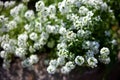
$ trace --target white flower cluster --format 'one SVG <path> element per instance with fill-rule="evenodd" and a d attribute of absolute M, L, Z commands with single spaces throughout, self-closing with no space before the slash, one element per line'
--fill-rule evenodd
<path fill-rule="evenodd" d="M 111 31 L 109 27 L 112 21 L 112 18 L 114 21 L 114 16 L 112 11 L 106 3 L 101 0 L 62 0 L 60 3 L 59 1 L 50 5 L 49 0 L 46 0 L 49 2 L 44 2 L 44 0 L 39 0 L 35 5 L 36 11 L 28 9 L 27 4 L 30 0 L 22 0 L 23 3 L 19 3 L 18 5 L 14 6 L 15 2 L 13 1 L 6 1 L 4 4 L 1 0 L 0 3 L 0 10 L 1 12 L 2 8 L 6 8 L 7 12 L 10 12 L 5 14 L 4 10 L 1 14 L 0 12 L 0 46 L 2 50 L 0 52 L 0 57 L 4 58 L 4 62 L 3 66 L 6 67 L 11 62 L 11 58 L 13 55 L 21 58 L 23 67 L 29 67 L 38 62 L 40 60 L 39 59 L 35 53 L 40 52 L 45 52 L 49 48 L 51 52 L 51 55 L 55 56 L 54 52 L 58 58 L 56 59 L 51 60 L 47 69 L 48 73 L 53 74 L 57 71 L 58 67 L 60 69 L 62 73 L 66 74 L 68 73 L 76 67 L 74 66 L 87 66 L 92 68 L 97 67 L 98 62 L 100 61 L 101 63 L 108 64 L 110 61 L 110 56 L 109 58 L 111 46 L 113 47 L 115 43 L 114 39 L 112 39 L 112 35 L 106 32 L 107 31 Z M 101 35 L 104 34 L 105 32 L 105 35 Z M 103 47 L 102 49 L 99 48 Z M 106 14 L 108 15 L 103 15 Z"/>
<path fill-rule="evenodd" d="M 39 57 L 38 59 L 37 55 L 31 55 L 30 57 L 22 61 L 22 66 L 25 67 L 30 67 L 34 64 L 35 64 L 39 61 Z"/>
<path fill-rule="evenodd" d="M 60 23 L 62 24 L 60 28 L 59 29 L 59 34 L 61 35 L 59 41 L 58 45 L 57 43 L 57 48 L 58 52 L 57 53 L 58 57 L 64 57 L 67 62 L 66 63 L 66 64 L 61 66 L 61 72 L 65 74 L 65 73 L 69 73 L 76 65 L 81 66 L 87 66 L 93 68 L 98 66 L 98 62 L 100 61 L 102 63 L 107 64 L 110 62 L 110 58 L 108 54 L 109 53 L 111 52 L 106 49 L 105 51 L 101 49 L 100 51 L 100 47 L 102 47 L 101 43 L 106 43 L 108 42 L 103 42 L 107 40 L 107 39 L 104 38 L 103 40 L 101 38 L 105 37 L 100 34 L 105 32 L 104 31 L 108 29 L 103 26 L 102 28 L 101 27 L 99 24 L 99 21 L 101 24 L 104 23 L 102 19 L 103 19 L 103 16 L 100 14 L 103 13 L 112 14 L 110 9 L 106 3 L 101 0 L 63 0 L 62 2 L 58 2 L 58 10 L 59 8 L 58 14 L 60 14 L 60 16 L 64 17 L 62 22 Z M 52 74 L 56 72 L 56 67 L 54 66 L 53 70 L 52 70 L 50 71 L 49 69 L 52 68 L 50 63 L 50 66 L 48 67 L 48 72 Z M 105 36 L 106 38 L 111 36 L 111 35 L 109 36 Z M 97 59 L 97 56 L 99 56 L 99 59 Z M 112 43 L 113 42 L 109 42 L 108 43 Z M 102 29 L 103 29 L 103 32 L 102 30 L 99 29 Z M 51 71 L 52 71 L 54 72 L 52 73 Z M 56 63 L 57 65 L 57 60 Z M 111 45 L 113 44 L 109 44 Z M 108 46 L 107 44 L 106 46 Z"/>
<path fill-rule="evenodd" d="M 16 3 L 15 1 L 4 1 L 6 2 L 0 1 L 0 10 L 4 7 L 6 9 L 12 8 Z"/>

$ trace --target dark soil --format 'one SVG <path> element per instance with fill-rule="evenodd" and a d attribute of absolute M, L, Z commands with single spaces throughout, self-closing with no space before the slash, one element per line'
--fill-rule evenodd
<path fill-rule="evenodd" d="M 48 74 L 46 70 L 47 66 L 48 65 L 44 65 L 44 60 L 45 60 L 47 55 L 43 54 L 45 55 L 40 56 L 40 62 L 39 60 L 38 64 L 35 64 L 32 69 L 26 68 L 22 68 L 20 61 L 20 59 L 18 59 L 18 58 L 14 60 L 11 64 L 11 67 L 8 69 L 2 69 L 4 68 L 0 67 L 0 80 L 116 80 L 120 80 L 120 73 L 119 75 L 120 69 L 120 63 L 116 63 L 109 72 L 110 73 L 106 73 L 106 69 L 104 67 L 100 66 L 96 68 L 92 69 L 88 69 L 83 73 L 81 73 L 81 71 L 77 69 L 74 70 L 69 74 L 64 75 L 59 72 L 55 73 L 57 74 L 52 75 Z M 108 75 L 105 75 L 106 74 Z M 104 78 L 105 76 L 105 79 Z"/>

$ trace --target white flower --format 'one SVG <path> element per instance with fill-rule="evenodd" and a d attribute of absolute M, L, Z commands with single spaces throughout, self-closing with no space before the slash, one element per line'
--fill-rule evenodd
<path fill-rule="evenodd" d="M 25 30 L 29 33 L 33 31 L 34 29 L 34 27 L 32 25 L 28 24 L 27 23 L 24 27 Z"/>
<path fill-rule="evenodd" d="M 6 51 L 1 51 L 0 54 L 1 59 L 2 58 L 6 58 L 8 54 Z"/>
<path fill-rule="evenodd" d="M 26 42 L 28 39 L 28 35 L 25 33 L 21 34 L 18 36 L 18 41 L 21 41 Z"/>
<path fill-rule="evenodd" d="M 50 16 L 49 15 L 49 8 L 48 7 L 44 7 L 43 11 L 41 12 L 41 16 L 44 17 Z"/>
<path fill-rule="evenodd" d="M 66 49 L 67 48 L 67 44 L 63 42 L 62 42 L 58 44 L 57 43 L 57 48 L 58 50 L 62 49 Z"/>
<path fill-rule="evenodd" d="M 42 11 L 43 10 L 45 6 L 43 1 L 38 1 L 38 3 L 37 1 L 35 5 L 36 11 Z"/>
<path fill-rule="evenodd" d="M 40 36 L 42 38 L 47 40 L 49 38 L 49 34 L 43 31 Z"/>
<path fill-rule="evenodd" d="M 37 55 L 31 55 L 29 59 L 30 64 L 32 64 L 37 63 L 39 59 L 38 59 Z"/>
<path fill-rule="evenodd" d="M 34 19 L 35 18 L 34 13 L 34 11 L 32 10 L 28 10 L 27 12 L 26 10 L 24 17 L 25 15 L 25 18 L 29 20 L 29 21 Z"/>
<path fill-rule="evenodd" d="M 84 37 L 85 35 L 85 31 L 81 29 L 80 30 L 79 29 L 77 33 L 78 37 Z"/>
<path fill-rule="evenodd" d="M 18 4 L 20 5 L 14 7 L 14 8 L 10 10 L 10 15 L 13 17 L 19 16 L 17 15 L 21 12 L 19 11 L 23 11 L 27 8 L 26 7 L 25 5 L 21 3 L 22 4 Z"/>
<path fill-rule="evenodd" d="M 110 53 L 110 52 L 109 48 L 105 47 L 104 47 L 100 50 L 100 54 L 103 55 L 109 55 Z"/>
<path fill-rule="evenodd" d="M 111 33 L 110 35 L 110 31 L 105 31 L 105 36 L 106 36 L 110 37 Z"/>
<path fill-rule="evenodd" d="M 28 58 L 26 59 L 21 62 L 23 68 L 24 67 L 28 67 L 32 66 L 31 63 L 30 63 Z"/>
<path fill-rule="evenodd" d="M 65 59 L 62 55 L 61 57 L 58 57 L 57 61 L 58 65 L 62 66 L 63 65 L 65 64 Z"/>
<path fill-rule="evenodd" d="M 94 14 L 92 11 L 88 11 L 87 14 L 88 17 L 92 17 Z"/>
<path fill-rule="evenodd" d="M 47 39 L 43 38 L 40 38 L 38 41 L 39 44 L 43 46 L 47 43 Z"/>
<path fill-rule="evenodd" d="M 84 41 L 82 45 L 82 48 L 85 49 L 89 49 L 91 45 L 91 42 L 89 41 Z"/>
<path fill-rule="evenodd" d="M 86 52 L 86 56 L 89 57 L 94 57 L 95 52 L 93 50 L 89 50 Z"/>
<path fill-rule="evenodd" d="M 100 62 L 104 63 L 105 64 L 109 64 L 111 60 L 109 59 L 111 58 L 106 55 L 100 55 L 99 58 Z"/>
<path fill-rule="evenodd" d="M 6 43 L 3 45 L 3 49 L 9 52 L 11 51 L 11 48 L 10 44 Z"/>
<path fill-rule="evenodd" d="M 10 1 L 9 3 L 10 7 L 13 7 L 16 3 L 16 1 Z"/>
<path fill-rule="evenodd" d="M 15 55 L 21 58 L 24 58 L 26 54 L 27 54 L 25 49 L 21 48 L 17 48 L 15 52 Z"/>
<path fill-rule="evenodd" d="M 17 6 L 15 7 L 14 8 L 10 10 L 10 15 L 14 17 L 15 17 L 19 14 L 19 10 Z"/>
<path fill-rule="evenodd" d="M 110 59 L 109 57 L 107 58 L 102 62 L 105 64 L 109 64 L 111 60 Z"/>
<path fill-rule="evenodd" d="M 71 39 L 69 40 L 74 40 L 76 37 L 76 33 L 75 33 L 72 31 L 68 31 L 66 34 L 66 38 Z"/>
<path fill-rule="evenodd" d="M 84 59 L 82 56 L 77 56 L 75 59 L 75 63 L 80 66 L 84 63 L 85 60 Z"/>
<path fill-rule="evenodd" d="M 69 69 L 65 66 L 61 68 L 61 73 L 66 74 L 67 74 L 72 70 Z"/>
<path fill-rule="evenodd" d="M 5 1 L 4 6 L 6 8 L 10 8 L 10 6 L 9 1 Z"/>
<path fill-rule="evenodd" d="M 59 32 L 61 35 L 65 35 L 66 31 L 66 28 L 62 27 L 60 27 Z"/>
<path fill-rule="evenodd" d="M 89 9 L 84 6 L 81 6 L 79 9 L 80 16 L 81 15 L 86 15 L 89 10 L 87 10 Z"/>
<path fill-rule="evenodd" d="M 6 44 L 6 41 L 2 41 L 1 43 L 1 47 L 5 46 L 3 45 Z"/>
<path fill-rule="evenodd" d="M 98 63 L 97 59 L 93 57 L 89 57 L 87 60 L 88 66 L 93 67 L 91 68 L 97 67 L 97 63 Z"/>
<path fill-rule="evenodd" d="M 40 46 L 39 42 L 35 42 L 33 45 L 33 48 L 37 50 L 39 50 L 41 48 L 41 44 Z"/>
<path fill-rule="evenodd" d="M 0 22 L 3 22 L 5 18 L 5 16 L 4 15 L 0 15 Z"/>
<path fill-rule="evenodd" d="M 50 67 L 51 66 L 57 67 L 58 65 L 57 60 L 51 60 L 49 63 Z"/>
<path fill-rule="evenodd" d="M 24 11 L 26 8 L 26 6 L 22 3 L 17 6 L 18 11 Z"/>
<path fill-rule="evenodd" d="M 76 0 L 66 0 L 66 4 L 71 5 L 76 3 L 78 1 Z"/>
<path fill-rule="evenodd" d="M 4 4 L 3 1 L 0 1 L 0 8 L 2 8 Z"/>
<path fill-rule="evenodd" d="M 117 41 L 114 39 L 110 42 L 114 45 L 117 45 Z"/>
<path fill-rule="evenodd" d="M 35 41 L 39 38 L 38 37 L 37 33 L 33 32 L 31 34 L 30 32 L 29 38 L 34 41 Z"/>
<path fill-rule="evenodd" d="M 61 13 L 62 14 L 67 13 L 71 11 L 69 7 L 64 3 L 66 2 L 59 2 L 58 5 L 59 10 Z"/>
<path fill-rule="evenodd" d="M 92 41 L 94 42 L 91 42 L 90 48 L 96 55 L 99 51 L 99 49 L 100 45 L 97 41 Z"/>
<path fill-rule="evenodd" d="M 18 46 L 23 48 L 27 48 L 28 43 L 26 41 L 18 40 L 17 44 Z"/>
<path fill-rule="evenodd" d="M 56 71 L 56 67 L 52 66 L 48 66 L 47 68 L 47 72 L 50 74 L 54 74 Z"/>
<path fill-rule="evenodd" d="M 75 67 L 74 63 L 70 61 L 68 62 L 67 62 L 65 66 L 70 70 L 74 69 Z"/>
<path fill-rule="evenodd" d="M 49 7 L 49 11 L 50 15 L 55 14 L 56 14 L 56 9 L 55 5 L 50 5 Z"/>
<path fill-rule="evenodd" d="M 43 28 L 42 29 L 42 24 L 40 22 L 36 22 L 35 25 L 35 31 L 38 32 L 42 32 Z"/>
<path fill-rule="evenodd" d="M 102 11 L 106 11 L 108 7 L 107 3 L 103 2 L 105 3 L 101 4 L 101 9 Z"/>
<path fill-rule="evenodd" d="M 56 31 L 56 27 L 55 26 L 47 25 L 46 27 L 46 31 L 49 33 L 55 33 Z"/>
<path fill-rule="evenodd" d="M 78 29 L 77 35 L 78 37 L 85 38 L 89 38 L 91 33 L 90 31 L 86 30 L 86 31 L 82 29 L 80 29 L 79 31 Z"/>

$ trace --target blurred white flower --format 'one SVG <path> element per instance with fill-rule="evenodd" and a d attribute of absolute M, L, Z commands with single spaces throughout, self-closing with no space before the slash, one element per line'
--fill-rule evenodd
<path fill-rule="evenodd" d="M 58 5 L 59 11 L 62 13 L 60 14 L 64 14 L 70 12 L 71 10 L 65 3 L 65 1 L 61 2 L 59 2 Z"/>
<path fill-rule="evenodd" d="M 3 46 L 3 49 L 9 52 L 11 51 L 11 47 L 9 43 L 5 43 Z"/>
<path fill-rule="evenodd" d="M 43 30 L 43 28 L 41 27 L 43 27 L 41 23 L 40 22 L 36 22 L 35 25 L 35 30 L 36 32 L 40 32 L 40 34 Z"/>
<path fill-rule="evenodd" d="M 80 66 L 85 62 L 84 58 L 81 56 L 76 56 L 75 61 L 76 64 Z"/>
<path fill-rule="evenodd" d="M 57 60 L 58 65 L 62 66 L 63 65 L 65 64 L 65 59 L 62 55 L 61 57 L 58 57 Z"/>
<path fill-rule="evenodd" d="M 56 33 L 56 27 L 51 25 L 47 25 L 46 27 L 46 31 L 49 33 Z"/>
<path fill-rule="evenodd" d="M 27 20 L 29 20 L 29 21 L 34 19 L 35 18 L 34 13 L 34 11 L 33 10 L 29 10 L 25 12 L 25 15 L 24 15 Z"/>
<path fill-rule="evenodd" d="M 79 11 L 80 15 L 86 15 L 89 10 L 87 10 L 89 9 L 84 6 L 82 6 L 80 7 L 78 13 Z"/>
<path fill-rule="evenodd" d="M 104 47 L 100 50 L 100 54 L 103 55 L 109 55 L 110 53 L 110 52 L 109 48 L 105 47 Z"/>
<path fill-rule="evenodd" d="M 67 74 L 72 70 L 69 69 L 65 66 L 64 65 L 61 69 L 61 73 L 66 74 Z"/>
<path fill-rule="evenodd" d="M 66 34 L 66 38 L 68 38 L 70 40 L 74 40 L 76 37 L 76 33 L 75 33 L 72 31 L 68 31 Z"/>
<path fill-rule="evenodd" d="M 0 1 L 0 10 L 2 8 L 4 4 L 3 1 Z"/>
<path fill-rule="evenodd" d="M 89 57 L 87 60 L 88 66 L 93 67 L 91 68 L 97 67 L 97 63 L 98 63 L 97 59 L 93 57 Z"/>
<path fill-rule="evenodd" d="M 28 39 L 28 35 L 25 33 L 21 34 L 18 36 L 18 41 L 21 41 L 26 42 Z"/>
<path fill-rule="evenodd" d="M 15 55 L 21 58 L 24 58 L 27 53 L 25 49 L 21 48 L 17 48 L 15 52 Z"/>
<path fill-rule="evenodd" d="M 34 41 L 35 41 L 39 38 L 38 37 L 37 33 L 33 32 L 31 34 L 30 32 L 29 38 Z"/>
<path fill-rule="evenodd" d="M 66 28 L 62 27 L 61 27 L 60 26 L 59 32 L 61 35 L 65 35 L 66 31 L 67 33 Z"/>
<path fill-rule="evenodd" d="M 63 42 L 62 42 L 58 44 L 57 43 L 57 48 L 58 50 L 62 49 L 66 49 L 67 48 L 67 44 Z"/>
<path fill-rule="evenodd" d="M 50 67 L 51 66 L 57 67 L 58 65 L 57 60 L 51 60 L 49 63 Z"/>
<path fill-rule="evenodd" d="M 37 1 L 35 5 L 36 11 L 43 11 L 43 10 L 45 6 L 43 1 L 38 1 L 38 3 Z"/>
<path fill-rule="evenodd" d="M 99 58 L 100 62 L 104 63 L 105 64 L 109 64 L 111 60 L 110 57 L 109 57 L 106 55 L 100 55 Z"/>
<path fill-rule="evenodd" d="M 49 34 L 48 33 L 43 31 L 40 36 L 42 38 L 47 40 L 49 38 Z"/>
<path fill-rule="evenodd" d="M 50 15 L 55 14 L 56 14 L 56 9 L 55 5 L 50 5 L 48 10 L 49 10 Z"/>
<path fill-rule="evenodd" d="M 56 71 L 56 67 L 54 66 L 48 66 L 47 68 L 47 72 L 50 74 L 54 74 Z"/>
<path fill-rule="evenodd" d="M 74 69 L 75 68 L 75 64 L 73 62 L 69 61 L 70 62 L 67 62 L 65 66 L 70 70 Z"/>
<path fill-rule="evenodd" d="M 38 59 L 37 55 L 31 55 L 29 59 L 30 64 L 33 64 L 38 62 L 39 58 Z"/>
<path fill-rule="evenodd" d="M 8 54 L 7 52 L 3 50 L 3 51 L 0 52 L 0 57 L 2 58 L 6 58 Z"/>

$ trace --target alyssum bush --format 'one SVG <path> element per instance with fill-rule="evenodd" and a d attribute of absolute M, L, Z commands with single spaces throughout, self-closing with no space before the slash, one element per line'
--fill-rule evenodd
<path fill-rule="evenodd" d="M 116 44 L 116 40 L 114 39 L 112 30 L 110 27 L 113 23 L 115 19 L 114 20 L 114 15 L 112 11 L 108 5 L 106 3 L 101 0 L 69 0 L 57 1 L 52 4 L 49 4 L 49 0 L 47 1 L 42 0 L 38 1 L 35 5 L 36 11 L 32 10 L 29 10 L 26 4 L 30 1 L 28 0 L 23 0 L 23 3 L 20 3 L 16 5 L 10 4 L 10 1 L 6 4 L 2 2 L 0 2 L 0 9 L 5 8 L 2 12 L 0 16 L 0 42 L 2 50 L 0 53 L 0 55 L 4 60 L 3 68 L 4 67 L 9 67 L 9 64 L 11 61 L 12 56 L 17 56 L 21 58 L 23 67 L 29 67 L 38 62 L 39 60 L 38 56 L 35 54 L 39 51 L 42 51 L 48 48 L 50 48 L 52 52 L 51 55 L 55 55 L 53 54 L 56 53 L 56 58 L 53 57 L 51 61 L 50 60 L 49 65 L 47 69 L 48 73 L 53 74 L 55 73 L 57 69 L 60 69 L 62 73 L 68 73 L 77 66 L 87 66 L 92 68 L 97 67 L 97 64 L 100 63 L 109 64 L 111 60 L 110 57 L 115 51 L 114 47 Z M 9 5 L 7 5 L 8 3 L 11 7 L 4 7 Z M 8 12 L 8 14 L 5 13 Z"/>

